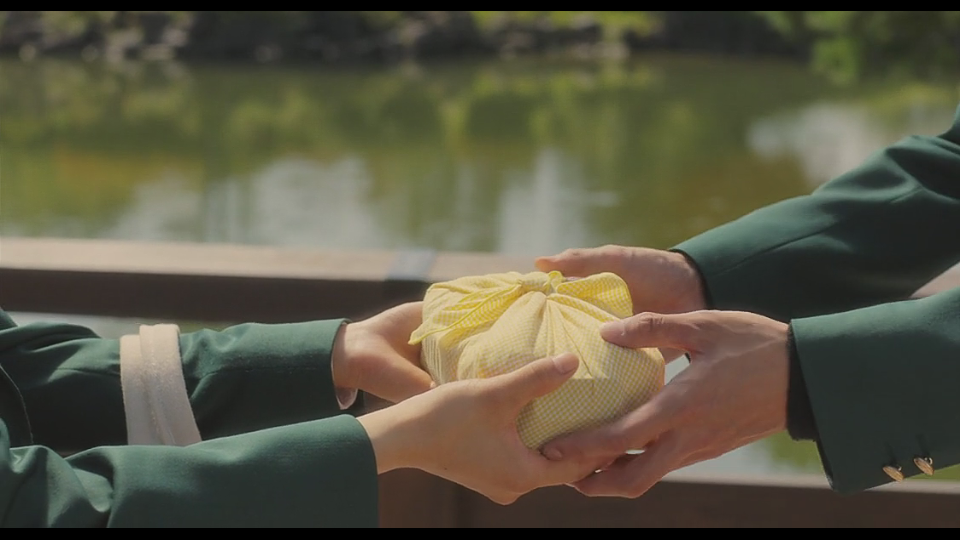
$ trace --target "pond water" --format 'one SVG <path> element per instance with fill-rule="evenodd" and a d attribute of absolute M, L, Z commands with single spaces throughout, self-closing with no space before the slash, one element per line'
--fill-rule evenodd
<path fill-rule="evenodd" d="M 615 243 L 665 248 L 768 203 L 803 194 L 859 164 L 868 154 L 909 134 L 936 134 L 948 128 L 960 97 L 957 84 L 879 83 L 839 88 L 795 65 L 655 55 L 620 64 L 518 61 L 370 70 L 141 64 L 106 65 L 59 61 L 0 61 L 0 232 L 4 235 L 232 243 L 346 249 L 415 248 L 535 255 L 576 247 Z M 739 474 L 820 474 L 814 446 L 774 437 L 687 471 Z M 50 318 L 81 322 L 112 338 L 130 330 L 138 321 L 14 313 L 20 323 Z"/>

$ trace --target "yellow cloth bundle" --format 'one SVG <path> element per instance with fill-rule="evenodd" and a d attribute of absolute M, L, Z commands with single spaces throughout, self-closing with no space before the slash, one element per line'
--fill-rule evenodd
<path fill-rule="evenodd" d="M 576 374 L 559 389 L 534 401 L 523 410 L 518 420 L 518 432 L 525 445 L 533 449 L 560 435 L 609 422 L 642 404 L 663 387 L 664 381 L 664 361 L 658 349 L 629 349 L 610 344 L 601 338 L 599 331 L 601 324 L 632 316 L 632 303 L 627 284 L 615 274 L 605 273 L 568 281 L 558 272 L 510 273 L 467 277 L 432 285 L 425 294 L 422 325 L 411 335 L 410 344 L 422 343 L 422 364 L 438 384 L 466 379 L 490 377 L 510 372 L 540 358 L 568 353 L 575 353 L 582 361 Z"/>

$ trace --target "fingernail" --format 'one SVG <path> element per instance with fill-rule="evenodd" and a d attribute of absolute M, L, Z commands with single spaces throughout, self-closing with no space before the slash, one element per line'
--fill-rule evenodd
<path fill-rule="evenodd" d="M 552 448 L 545 448 L 543 451 L 543 455 L 548 459 L 554 461 L 559 461 L 563 459 L 563 455 L 558 449 L 550 447 Z"/>
<path fill-rule="evenodd" d="M 556 369 L 561 374 L 567 374 L 577 369 L 579 365 L 579 359 L 575 356 L 571 354 L 564 354 L 553 358 Z"/>
<path fill-rule="evenodd" d="M 603 324 L 600 329 L 601 335 L 608 338 L 615 338 L 624 336 L 626 332 L 626 328 L 624 323 L 621 319 L 617 321 L 614 321 Z"/>

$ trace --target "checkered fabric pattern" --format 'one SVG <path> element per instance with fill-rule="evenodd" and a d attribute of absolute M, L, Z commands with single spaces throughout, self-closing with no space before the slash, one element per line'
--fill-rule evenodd
<path fill-rule="evenodd" d="M 657 349 L 628 349 L 610 344 L 600 337 L 599 328 L 603 323 L 632 316 L 632 303 L 627 284 L 615 274 L 605 273 L 578 279 L 566 279 L 559 272 L 523 274 L 512 272 L 462 278 L 432 285 L 424 298 L 423 323 L 411 336 L 410 344 L 422 343 L 422 364 L 438 384 L 473 378 L 484 378 L 510 372 L 537 359 L 569 352 L 577 355 L 582 361 L 576 374 L 557 391 L 533 401 L 522 412 L 518 420 L 518 431 L 521 439 L 529 448 L 535 448 L 560 435 L 610 422 L 646 401 L 664 385 L 664 360 Z"/>

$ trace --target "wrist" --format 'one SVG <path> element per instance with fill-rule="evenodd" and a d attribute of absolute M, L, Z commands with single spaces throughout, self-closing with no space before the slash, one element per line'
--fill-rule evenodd
<path fill-rule="evenodd" d="M 777 383 L 779 400 L 774 409 L 777 413 L 777 422 L 778 432 L 787 430 L 789 425 L 789 408 L 791 385 L 791 356 L 790 351 L 792 340 L 792 330 L 789 324 L 776 321 L 778 331 L 776 354 L 774 358 L 776 363 Z"/>
<path fill-rule="evenodd" d="M 404 413 L 404 407 L 397 405 L 373 412 L 358 418 L 359 422 L 366 432 L 373 448 L 376 460 L 377 474 L 383 474 L 397 469 L 408 468 L 419 468 L 416 452 L 417 444 L 410 444 L 409 435 L 416 432 L 415 422 Z"/>
<path fill-rule="evenodd" d="M 677 312 L 682 313 L 709 309 L 709 304 L 703 277 L 695 262 L 685 253 L 678 251 L 670 251 L 669 253 L 677 270 L 678 276 L 681 283 Z"/>

